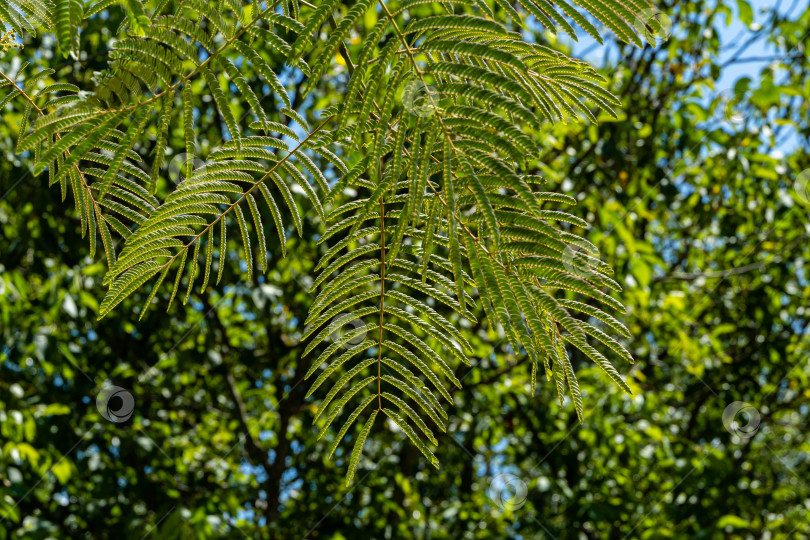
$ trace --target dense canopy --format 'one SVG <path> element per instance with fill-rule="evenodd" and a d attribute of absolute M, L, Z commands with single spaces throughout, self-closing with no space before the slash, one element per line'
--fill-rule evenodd
<path fill-rule="evenodd" d="M 93 537 L 343 537 L 406 538 L 795 537 L 809 534 L 808 425 L 808 215 L 809 211 L 807 6 L 701 2 L 567 1 L 350 2 L 109 2 L 0 0 L 0 20 L 6 21 L 0 86 L 0 224 L 0 538 Z"/>

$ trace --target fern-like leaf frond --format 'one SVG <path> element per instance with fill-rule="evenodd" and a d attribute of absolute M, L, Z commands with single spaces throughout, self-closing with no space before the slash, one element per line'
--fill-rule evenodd
<path fill-rule="evenodd" d="M 425 444 L 436 442 L 422 417 L 439 411 L 418 406 L 422 387 L 448 398 L 449 391 L 438 385 L 440 374 L 455 381 L 446 359 L 467 363 L 462 342 L 443 330 L 459 325 L 446 320 L 436 326 L 426 308 L 434 301 L 456 317 L 474 318 L 471 309 L 483 309 L 492 328 L 501 329 L 515 352 L 525 351 L 532 360 L 532 381 L 540 363 L 561 394 L 570 390 L 579 417 L 583 418 L 582 399 L 566 346 L 572 345 L 597 364 L 625 391 L 630 390 L 607 359 L 587 342 L 590 337 L 626 359 L 630 356 L 610 332 L 627 333 L 615 317 L 575 297 L 600 301 L 613 310 L 622 306 L 601 289 L 619 287 L 607 274 L 611 270 L 595 256 L 579 252 L 593 247 L 572 231 L 588 226 L 580 219 L 549 205 L 574 202 L 571 198 L 537 189 L 545 180 L 526 172 L 534 167 L 540 150 L 530 131 L 544 123 L 582 117 L 597 120 L 592 107 L 612 115 L 618 100 L 602 87 L 603 80 L 590 66 L 537 44 L 528 43 L 476 6 L 428 17 L 408 17 L 408 7 L 390 8 L 387 2 L 379 1 L 382 17 L 359 48 L 343 101 L 338 104 L 339 118 L 335 141 L 364 150 L 365 158 L 339 180 L 327 200 L 337 199 L 346 187 L 364 195 L 338 205 L 327 218 L 328 229 L 321 240 L 335 241 L 318 266 L 325 270 L 314 282 L 323 288 L 311 311 L 308 353 L 334 333 L 333 325 L 314 333 L 342 313 L 361 321 L 377 335 L 375 344 L 357 351 L 358 370 L 354 375 L 366 386 L 377 378 L 377 407 L 435 464 L 435 457 Z M 354 3 L 342 21 L 332 28 L 328 40 L 309 57 L 315 86 L 356 20 L 374 3 Z M 325 369 L 310 392 L 340 374 L 321 406 L 325 408 L 349 381 L 340 367 L 351 358 L 344 353 Z M 609 8 L 597 13 L 611 22 L 614 31 L 627 29 L 612 13 L 631 14 L 615 1 L 583 5 Z M 299 37 L 300 44 L 327 21 L 329 7 L 320 7 Z M 382 369 L 401 359 L 420 368 L 398 379 Z M 375 390 L 365 386 L 348 390 L 369 408 Z M 333 342 L 313 364 L 312 372 L 341 348 Z M 332 406 L 324 430 L 351 399 Z M 567 4 L 555 2 L 576 21 L 589 24 Z M 397 389 L 401 402 L 383 406 L 384 397 Z M 305 47 L 297 46 L 289 57 L 296 61 Z M 348 421 L 353 422 L 365 411 L 354 409 Z M 441 352 L 420 339 L 423 332 Z M 400 305 L 403 298 L 424 299 L 411 301 L 407 307 Z M 344 424 L 335 443 L 349 431 Z"/>
<path fill-rule="evenodd" d="M 643 45 L 638 33 L 656 29 L 647 0 L 456 0 L 444 2 L 370 0 L 310 2 L 200 1 L 69 0 L 32 4 L 29 0 L 0 0 L 0 19 L 20 33 L 41 25 L 54 32 L 64 54 L 78 52 L 81 21 L 112 8 L 127 14 L 105 70 L 96 76 L 92 93 L 54 80 L 48 70 L 20 82 L 4 76 L 2 104 L 19 97 L 26 104 L 16 150 L 33 154 L 36 173 L 48 172 L 50 184 L 72 194 L 93 254 L 99 236 L 108 256 L 107 293 L 99 310 L 102 317 L 151 281 L 141 317 L 166 279 L 173 283 L 169 306 L 180 293 L 187 302 L 199 280 L 202 289 L 223 275 L 230 237 L 239 248 L 238 264 L 248 280 L 265 271 L 277 235 L 280 251 L 285 255 L 287 228 L 303 231 L 304 204 L 325 228 L 319 240 L 324 249 L 312 287 L 318 292 L 306 322 L 304 355 L 314 358 L 307 377 L 316 377 L 309 392 L 326 391 L 315 416 L 325 434 L 334 422 L 338 428 L 329 450 L 332 456 L 347 435 L 355 438 L 347 463 L 347 482 L 352 481 L 373 428 L 386 425 L 405 434 L 431 464 L 439 466 L 433 450 L 448 418 L 441 401 L 451 402 L 457 367 L 471 364 L 462 322 L 482 318 L 509 343 L 514 352 L 530 358 L 532 390 L 541 365 L 562 399 L 569 393 L 581 421 L 583 402 L 574 367 L 581 358 L 595 362 L 625 393 L 631 390 L 603 352 L 633 361 L 620 340 L 630 333 L 615 314 L 624 308 L 610 293 L 621 289 L 595 247 L 580 234 L 589 224 L 563 209 L 576 199 L 553 191 L 538 174 L 541 147 L 537 135 L 547 124 L 611 116 L 619 102 L 593 67 L 541 44 L 526 42 L 519 31 L 531 16 L 548 29 L 575 35 L 577 26 L 602 41 L 591 17 L 625 41 Z M 349 72 L 342 96 L 319 114 L 323 120 L 313 129 L 297 107 L 335 69 Z M 196 132 L 210 119 L 224 140 L 212 150 L 197 147 Z M 178 186 L 165 181 L 166 160 L 175 147 L 182 150 Z M 357 44 L 354 34 L 373 10 L 376 22 Z M 112 233 L 126 240 L 117 253 Z M 142 133 L 154 134 L 154 144 L 142 141 Z M 298 84 L 293 100 L 286 87 Z"/>
<path fill-rule="evenodd" d="M 43 29 L 50 30 L 54 28 L 55 15 L 58 7 L 52 0 L 0 0 L 0 24 L 6 24 L 19 36 L 23 36 L 26 32 L 36 35 L 38 30 Z"/>
<path fill-rule="evenodd" d="M 320 291 L 311 309 L 303 339 L 309 339 L 304 355 L 320 350 L 307 376 L 313 376 L 321 365 L 325 366 L 309 390 L 309 396 L 331 379 L 335 381 L 319 407 L 316 418 L 325 417 L 324 432 L 353 401 L 360 401 L 359 407 L 350 411 L 332 445 L 333 452 L 354 421 L 367 410 L 371 413 L 358 441 L 365 439 L 365 429 L 380 411 L 404 431 L 430 462 L 438 467 L 438 461 L 423 440 L 437 444 L 433 429 L 444 431 L 446 415 L 439 398 L 452 402 L 445 380 L 459 388 L 461 383 L 454 374 L 455 364 L 469 365 L 470 346 L 457 328 L 457 321 L 451 321 L 441 312 L 456 311 L 454 318 L 461 317 L 457 292 L 469 303 L 474 299 L 462 288 L 453 287 L 452 265 L 445 256 L 433 254 L 433 260 L 424 271 L 417 242 L 420 238 L 418 230 L 402 239 L 400 223 L 408 220 L 406 210 L 410 203 L 407 196 L 409 181 L 387 182 L 388 176 L 397 172 L 393 165 L 388 165 L 381 175 L 391 188 L 378 197 L 373 211 L 367 212 L 365 206 L 347 202 L 351 216 L 330 226 L 322 239 L 334 242 L 318 265 L 322 269 L 314 284 Z M 355 445 L 349 471 L 349 481 L 356 466 L 355 454 L 362 449 L 362 442 Z M 327 218 L 345 214 L 346 210 L 338 205 Z"/>

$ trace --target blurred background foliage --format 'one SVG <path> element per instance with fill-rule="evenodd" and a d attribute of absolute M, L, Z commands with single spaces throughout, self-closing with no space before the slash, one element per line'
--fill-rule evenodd
<path fill-rule="evenodd" d="M 226 275 L 224 290 L 210 289 L 166 314 L 156 310 L 137 323 L 138 294 L 103 321 L 97 321 L 104 262 L 91 259 L 74 210 L 13 149 L 23 102 L 13 101 L 0 110 L 0 495 L 0 538 L 575 538 L 810 538 L 809 331 L 810 188 L 802 172 L 810 168 L 809 8 L 804 1 L 776 2 L 667 0 L 656 5 L 672 22 L 672 33 L 655 47 L 635 48 L 610 40 L 604 48 L 565 42 L 540 33 L 528 36 L 596 62 L 623 103 L 619 120 L 551 126 L 536 136 L 546 144 L 540 167 L 554 189 L 575 195 L 580 203 L 572 210 L 593 225 L 587 234 L 622 282 L 636 365 L 621 368 L 636 396 L 627 397 L 576 356 L 587 410 L 581 426 L 570 403 L 558 406 L 552 384 L 542 381 L 535 397 L 530 396 L 528 364 L 487 328 L 476 329 L 474 367 L 458 370 L 465 388 L 456 392 L 437 472 L 395 433 L 380 432 L 369 442 L 354 485 L 344 487 L 345 454 L 325 460 L 329 435 L 319 441 L 311 422 L 318 402 L 306 398 L 298 337 L 312 297 L 308 292 L 321 224 L 311 214 L 303 238 L 291 237 L 286 259 L 275 244 L 269 272 L 251 283 Z M 51 36 L 25 37 L 24 48 L 0 56 L 0 71 L 14 74 L 25 59 L 36 68 L 54 67 L 58 78 L 91 89 L 93 73 L 103 66 L 118 9 L 86 22 L 80 59 L 62 59 Z M 134 396 L 133 416 L 121 424 L 105 420 L 96 404 L 100 387 L 114 383 Z M 348 78 L 339 60 L 318 96 L 295 102 L 309 117 L 338 98 Z M 201 110 L 199 144 L 204 156 L 222 140 L 211 110 Z M 279 61 L 279 69 L 293 89 L 297 77 Z"/>

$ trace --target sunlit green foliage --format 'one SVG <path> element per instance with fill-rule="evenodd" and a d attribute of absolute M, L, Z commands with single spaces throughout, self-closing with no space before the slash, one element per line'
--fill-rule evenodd
<path fill-rule="evenodd" d="M 606 33 L 607 60 L 601 65 L 601 46 L 582 46 L 575 51 L 596 60 L 606 88 L 621 99 L 614 120 L 515 123 L 541 145 L 541 156 L 526 171 L 548 180 L 531 188 L 554 196 L 542 209 L 565 210 L 591 226 L 549 224 L 586 237 L 615 272 L 628 313 L 619 318 L 634 337 L 619 340 L 638 360 L 631 369 L 617 365 L 633 395 L 607 384 L 601 369 L 574 347 L 565 347 L 585 404 L 582 424 L 570 397 L 559 406 L 556 383 L 534 385 L 530 357 L 487 323 L 486 313 L 465 302 L 474 322 L 425 294 L 418 296 L 466 339 L 469 368 L 460 359 L 445 359 L 462 388 L 447 387 L 452 403 L 437 393 L 439 421 L 422 416 L 438 447 L 386 396 L 381 405 L 406 421 L 441 462 L 439 470 L 379 411 L 358 460 L 350 457 L 377 401 L 368 407 L 327 460 L 344 419 L 377 390 L 357 395 L 328 431 L 319 430 L 330 410 L 317 407 L 341 375 L 330 376 L 308 399 L 305 375 L 323 349 L 362 325 L 352 318 L 304 358 L 306 319 L 327 284 L 308 292 L 323 271 L 314 267 L 350 230 L 316 244 L 327 228 L 303 191 L 291 181 L 288 189 L 299 210 L 301 236 L 280 189 L 277 204 L 284 218 L 285 245 L 261 194 L 257 196 L 268 252 L 267 269 L 247 281 L 240 225 L 234 216 L 203 291 L 208 238 L 200 244 L 194 288 L 189 290 L 187 265 L 173 305 L 167 315 L 175 274 L 155 294 L 151 312 L 137 320 L 153 286 L 145 284 L 99 321 L 107 265 L 98 233 L 93 259 L 73 202 L 63 204 L 59 188 L 47 189 L 47 174 L 33 178 L 32 156 L 13 152 L 28 100 L 12 95 L 0 115 L 0 537 L 308 538 L 600 538 L 799 538 L 808 535 L 808 380 L 807 192 L 796 188 L 808 162 L 807 31 L 810 13 L 800 5 L 788 19 L 743 0 L 721 5 L 689 0 L 658 3 L 676 25 L 671 39 L 654 47 L 624 46 Z M 155 112 L 132 148 L 144 161 L 124 161 L 146 172 L 159 206 L 179 182 L 223 148 L 227 127 L 202 77 L 191 84 L 193 138 L 186 137 L 181 86 L 167 124 Z M 130 19 L 124 4 L 112 4 L 82 23 L 79 59 L 64 55 L 49 32 L 24 33 L 23 49 L 10 50 L 0 60 L 0 71 L 17 78 L 26 90 L 67 82 L 85 91 L 95 89 L 94 74 L 107 70 L 111 41 Z M 346 41 L 352 64 L 338 52 L 308 96 L 300 95 L 303 73 L 283 66 L 287 55 L 261 51 L 290 95 L 289 107 L 259 71 L 239 63 L 240 51 L 227 54 L 250 84 L 269 116 L 302 140 L 344 96 L 363 41 L 380 18 L 368 11 Z M 107 380 L 135 396 L 134 415 L 124 424 L 104 419 L 95 402 Z M 748 402 L 762 415 L 754 437 L 739 438 L 724 426 L 723 411 L 734 401 Z M 219 79 L 244 136 L 258 119 L 224 72 Z M 760 72 L 741 50 L 754 34 L 773 45 L 772 65 Z M 447 232 L 434 225 L 431 240 L 448 279 L 454 270 Z M 525 39 L 567 52 L 564 32 L 555 38 L 529 19 Z M 370 196 L 367 186 L 343 189 L 330 204 L 314 183 L 325 214 L 353 199 Z M 416 83 L 394 103 L 425 115 L 425 88 Z M 422 279 L 419 239 L 402 247 L 398 259 L 419 262 L 419 274 L 397 267 L 391 271 Z M 761 23 L 729 43 L 717 36 L 737 19 Z M 329 147 L 350 167 L 365 154 L 368 142 L 358 150 L 346 145 Z M 342 176 L 326 155 L 311 155 L 331 186 Z M 441 350 L 442 345 L 409 319 L 391 319 Z M 383 392 L 421 412 L 403 390 L 383 384 Z M 159 169 L 152 169 L 162 128 L 168 150 Z M 379 334 L 361 330 L 347 345 L 374 344 Z M 521 498 L 504 489 L 504 475 L 526 485 Z M 241 207 L 258 261 L 249 200 Z M 365 255 L 365 280 L 379 279 L 374 257 Z M 283 107 L 299 112 L 309 129 L 278 113 Z M 333 28 L 328 18 L 316 40 L 324 47 Z M 464 189 L 455 200 L 471 209 L 474 195 Z M 429 180 L 441 189 L 442 159 Z M 31 82 L 31 77 L 47 66 L 57 73 Z M 455 89 L 451 81 L 440 96 L 448 103 Z M 468 280 L 465 292 L 478 303 L 478 292 Z M 75 98 L 67 91 L 36 100 Z M 125 244 L 110 230 L 117 255 Z M 294 136 L 272 134 L 293 148 Z M 572 318 L 594 322 L 587 314 L 570 311 Z M 353 483 L 346 487 L 346 472 L 356 466 Z M 440 290 L 455 299 L 455 283 Z M 336 25 L 349 12 L 335 10 Z M 475 279 L 463 258 L 463 274 Z M 437 14 L 423 5 L 420 16 Z M 435 209 L 425 203 L 426 221 Z"/>
<path fill-rule="evenodd" d="M 570 230 L 588 223 L 557 208 L 577 201 L 544 189 L 545 178 L 531 173 L 543 148 L 535 133 L 547 122 L 597 120 L 599 111 L 613 118 L 619 101 L 603 87 L 605 81 L 590 65 L 521 36 L 528 15 L 576 36 L 570 19 L 601 40 L 594 26 L 567 2 L 453 2 L 325 2 L 317 6 L 292 1 L 265 5 L 239 3 L 102 1 L 86 6 L 79 0 L 59 0 L 39 21 L 46 31 L 54 29 L 62 55 L 79 58 L 82 21 L 106 10 L 124 9 L 126 17 L 91 93 L 61 81 L 53 69 L 32 76 L 57 81 L 42 88 L 4 76 L 10 97 L 26 102 L 16 152 L 33 154 L 36 175 L 48 171 L 49 185 L 59 184 L 63 199 L 71 192 L 93 255 L 99 238 L 109 264 L 100 316 L 105 316 L 135 291 L 151 286 L 141 312 L 143 317 L 163 283 L 173 284 L 169 306 L 177 296 L 187 302 L 195 285 L 220 284 L 229 228 L 242 244 L 240 264 L 248 282 L 268 269 L 268 234 L 277 234 L 284 255 L 290 220 L 301 234 L 301 214 L 314 210 L 325 229 L 319 241 L 331 245 L 317 266 L 322 272 L 312 285 L 321 291 L 307 320 L 305 357 L 348 321 L 362 321 L 368 346 L 343 348 L 356 335 L 346 334 L 315 356 L 308 375 L 330 360 L 313 387 L 329 388 L 320 412 L 332 403 L 324 429 L 358 398 L 360 404 L 343 422 L 331 451 L 372 404 L 406 435 L 435 467 L 440 465 L 427 444 L 438 444 L 428 422 L 443 432 L 446 415 L 435 394 L 452 403 L 445 381 L 462 387 L 452 371 L 457 363 L 469 366 L 470 345 L 457 324 L 485 316 L 490 327 L 502 329 L 514 351 L 526 351 L 532 362 L 533 381 L 541 368 L 547 380 L 554 380 L 560 402 L 570 392 L 578 417 L 583 418 L 583 401 L 567 349 L 570 344 L 593 360 L 623 391 L 631 392 L 613 365 L 592 343 L 632 363 L 631 355 L 612 334 L 630 337 L 627 327 L 592 302 L 620 312 L 623 305 L 604 291 L 622 290 L 594 246 Z M 349 68 L 349 83 L 312 127 L 293 107 L 290 94 L 307 97 L 338 60 Z M 582 5 L 621 38 L 641 46 L 643 6 L 626 0 L 602 0 Z M 195 167 L 198 100 L 214 104 L 225 142 Z M 173 190 L 157 190 L 167 150 L 185 150 L 182 180 Z M 299 69 L 304 79 L 292 90 L 284 86 L 269 55 Z M 279 97 L 275 108 L 267 107 L 254 89 L 258 83 Z M 377 20 L 355 45 L 352 36 L 369 16 Z M 172 129 L 183 131 L 184 145 L 174 149 L 167 140 Z M 6 7 L 32 28 L 23 6 Z M 355 443 L 349 482 L 364 445 Z M 431 307 L 437 302 L 456 312 L 450 319 Z M 377 416 L 374 412 L 361 431 L 363 442 Z M 293 195 L 297 190 L 307 196 L 305 206 Z M 327 39 L 318 39 L 321 28 L 330 28 Z M 117 250 L 116 235 L 125 241 Z"/>

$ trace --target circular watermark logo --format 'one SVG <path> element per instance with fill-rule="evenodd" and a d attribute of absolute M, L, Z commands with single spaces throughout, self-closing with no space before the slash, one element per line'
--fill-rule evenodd
<path fill-rule="evenodd" d="M 646 9 L 637 14 L 633 26 L 639 35 L 645 38 L 651 46 L 656 46 L 659 40 L 662 43 L 668 40 L 672 33 L 673 24 L 671 18 L 666 14 L 656 9 Z"/>
<path fill-rule="evenodd" d="M 758 410 L 753 406 L 747 403 L 740 401 L 735 401 L 727 406 L 724 411 L 722 417 L 724 426 L 729 433 L 744 440 L 747 440 L 753 437 L 759 429 L 761 421 L 761 416 Z"/>
<path fill-rule="evenodd" d="M 402 101 L 404 109 L 413 115 L 425 118 L 433 116 L 436 112 L 438 105 L 439 93 L 431 86 L 427 85 L 420 80 L 412 80 L 405 86 L 402 97 Z"/>
<path fill-rule="evenodd" d="M 582 278 L 595 277 L 600 273 L 592 267 L 588 259 L 593 256 L 590 252 L 579 246 L 572 244 L 568 244 L 564 250 L 562 256 L 562 261 L 565 268 L 568 272 Z"/>
<path fill-rule="evenodd" d="M 798 199 L 803 203 L 810 206 L 810 168 L 808 168 L 799 173 L 796 177 L 793 187 Z"/>
<path fill-rule="evenodd" d="M 168 179 L 176 185 L 178 185 L 192 175 L 197 176 L 204 174 L 210 163 L 196 156 L 190 156 L 186 152 L 175 154 L 169 161 L 166 166 Z M 188 165 L 191 164 L 191 175 L 188 174 Z"/>
<path fill-rule="evenodd" d="M 341 347 L 348 349 L 353 349 L 365 341 L 367 333 L 366 324 L 360 319 L 354 318 L 350 313 L 341 313 L 333 318 L 329 325 L 329 329 L 334 329 L 330 335 L 331 342 L 341 342 Z"/>
<path fill-rule="evenodd" d="M 102 387 L 97 396 L 96 403 L 97 409 L 102 416 L 107 420 L 114 423 L 122 423 L 128 420 L 132 415 L 134 411 L 134 399 L 131 393 L 127 389 L 112 385 L 106 385 Z"/>
<path fill-rule="evenodd" d="M 524 505 L 526 500 L 528 491 L 527 484 L 520 478 L 512 474 L 504 473 L 493 477 L 490 483 L 489 490 L 489 496 L 494 503 L 502 510 L 507 510 L 511 511 L 519 509 Z"/>
<path fill-rule="evenodd" d="M 741 100 L 732 89 L 728 89 L 721 92 L 718 97 L 717 105 L 714 111 L 714 116 L 719 120 L 728 122 L 733 126 L 737 127 L 743 125 L 745 118 L 741 109 Z"/>

